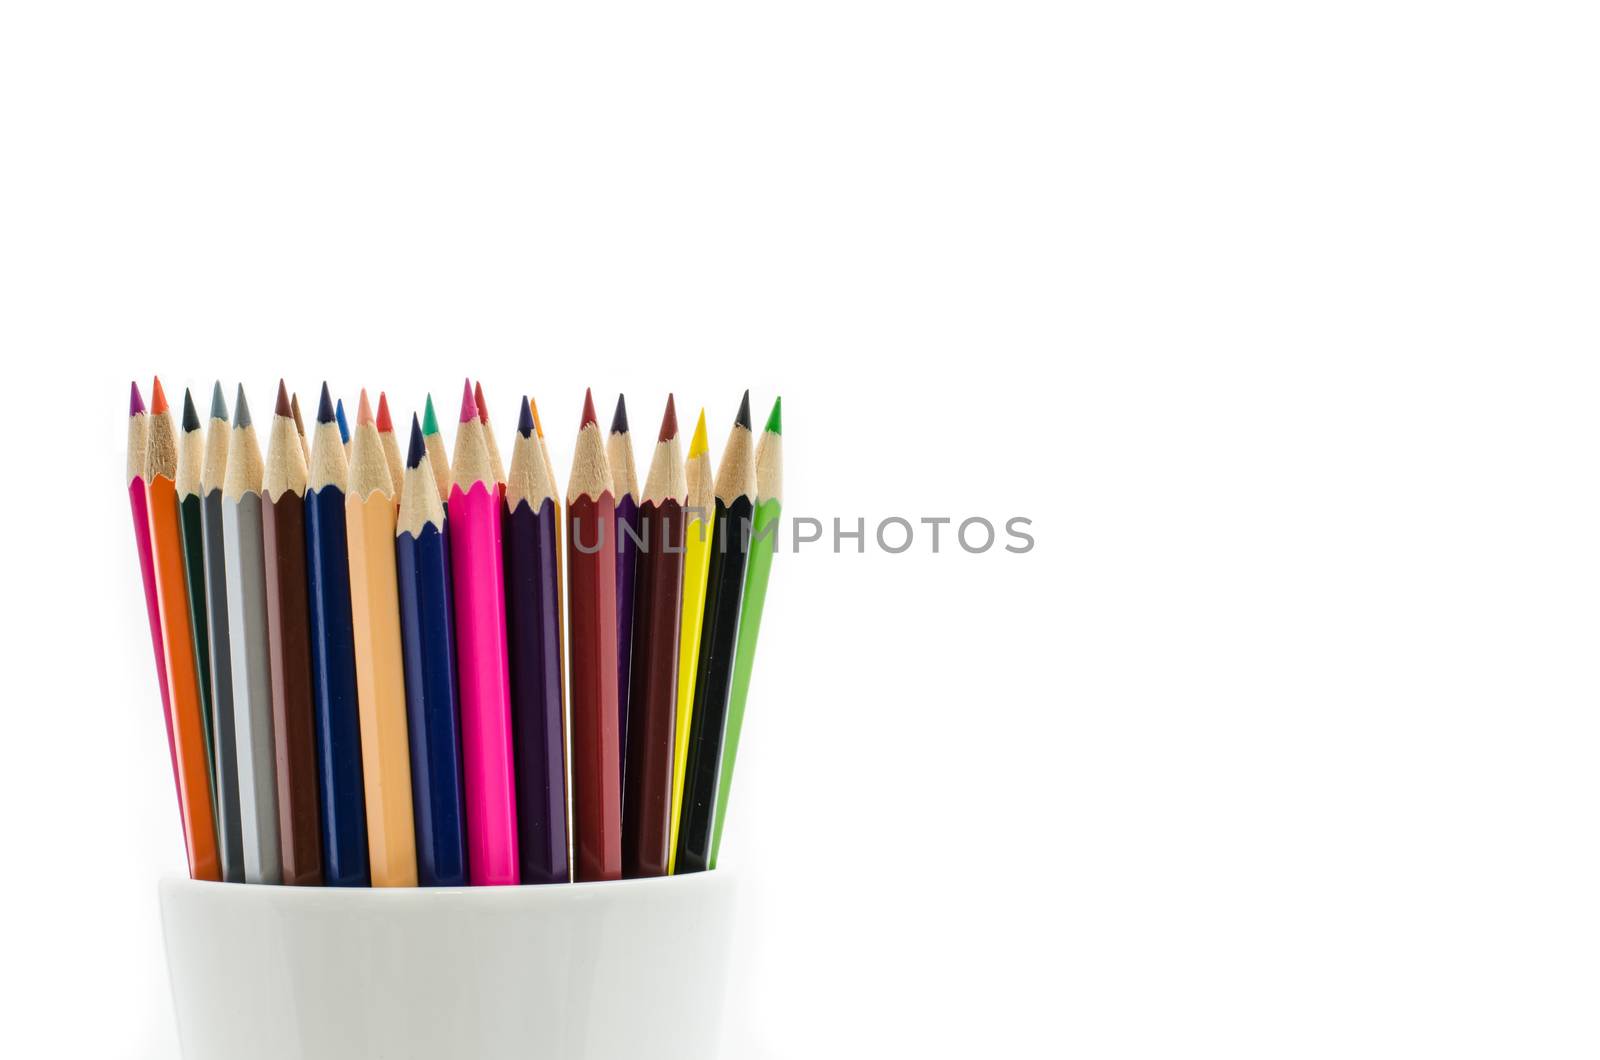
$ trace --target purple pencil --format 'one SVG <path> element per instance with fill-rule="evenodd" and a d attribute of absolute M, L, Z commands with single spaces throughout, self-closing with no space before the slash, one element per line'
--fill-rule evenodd
<path fill-rule="evenodd" d="M 613 489 L 616 499 L 614 524 L 616 543 L 618 646 L 618 671 L 619 749 L 624 759 L 618 776 L 624 776 L 630 706 L 629 695 L 635 608 L 636 570 L 641 539 L 639 535 L 638 483 L 634 455 L 623 396 L 619 395 L 607 442 L 607 457 L 612 473 Z"/>
<path fill-rule="evenodd" d="M 504 569 L 513 738 L 515 751 L 518 842 L 521 881 L 525 884 L 568 882 L 572 878 L 568 861 L 560 629 L 560 587 L 557 578 L 559 548 L 556 530 L 560 515 L 554 486 L 538 445 L 531 408 L 523 398 L 505 490 Z"/>

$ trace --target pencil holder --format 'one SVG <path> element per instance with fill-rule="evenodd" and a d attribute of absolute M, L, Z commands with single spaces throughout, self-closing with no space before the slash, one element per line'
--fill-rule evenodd
<path fill-rule="evenodd" d="M 164 879 L 159 890 L 167 955 L 182 1053 L 189 1060 L 409 1058 L 559 1058 L 563 1060 L 619 1060 L 714 1057 L 719 1046 L 726 980 L 733 886 L 725 872 L 604 883 L 453 889 L 360 889 L 277 887 Z"/>

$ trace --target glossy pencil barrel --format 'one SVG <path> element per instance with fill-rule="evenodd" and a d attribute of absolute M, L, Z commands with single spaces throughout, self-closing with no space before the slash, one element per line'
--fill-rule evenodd
<path fill-rule="evenodd" d="M 524 884 L 567 882 L 571 877 L 568 861 L 559 615 L 560 601 L 556 572 L 559 562 L 556 539 L 557 504 L 547 497 L 536 512 L 524 501 L 506 516 L 504 532 L 505 574 L 512 713 L 516 755 L 517 809 L 521 879 Z"/>
<path fill-rule="evenodd" d="M 178 760 L 173 728 L 170 692 L 167 671 L 159 601 L 152 556 L 147 486 L 143 478 L 129 482 L 128 490 L 137 551 L 157 674 L 175 792 L 182 807 L 182 788 L 179 779 Z"/>
<path fill-rule="evenodd" d="M 376 886 L 417 886 L 417 871 L 404 679 L 395 550 L 396 510 L 392 495 L 376 490 L 364 498 L 351 495 L 346 499 L 351 595 L 371 881 Z M 365 434 L 371 426 L 362 423 L 357 429 Z M 358 436 L 357 451 L 365 444 Z"/>
<path fill-rule="evenodd" d="M 692 724 L 684 781 L 684 797 L 675 863 L 677 873 L 703 871 L 709 867 L 712 826 L 715 818 L 717 787 L 720 779 L 727 712 L 747 561 L 752 507 L 749 497 L 738 497 L 730 506 L 717 499 Z"/>
<path fill-rule="evenodd" d="M 173 480 L 159 474 L 149 481 L 148 498 L 152 558 L 161 617 L 165 661 L 172 709 L 173 733 L 178 765 L 180 810 L 184 819 L 187 857 L 193 879 L 221 881 L 208 770 L 208 752 L 202 726 L 198 678 L 189 615 L 177 497 Z"/>
<path fill-rule="evenodd" d="M 777 533 L 781 511 L 781 501 L 767 498 L 756 506 L 738 630 L 721 769 L 718 784 L 709 868 L 716 869 L 736 760 L 771 567 L 777 548 Z"/>
<path fill-rule="evenodd" d="M 396 538 L 399 608 L 404 656 L 418 881 L 421 886 L 463 886 L 468 883 L 465 821 L 455 680 L 455 657 L 447 534 L 429 524 L 416 536 L 403 532 Z"/>
<path fill-rule="evenodd" d="M 710 511 L 696 513 L 686 509 L 678 672 L 674 737 L 673 791 L 670 815 L 669 872 L 675 872 L 694 704 L 694 697 L 702 632 L 711 548 L 712 527 L 709 519 Z"/>
<path fill-rule="evenodd" d="M 518 884 L 520 877 L 506 639 L 500 521 L 501 505 L 497 484 L 478 481 L 464 492 L 458 483 L 452 490 L 449 506 L 450 545 L 456 625 L 458 676 L 470 875 L 474 885 Z"/>
<path fill-rule="evenodd" d="M 625 777 L 627 738 L 630 711 L 632 649 L 636 609 L 636 572 L 640 550 L 639 507 L 632 494 L 626 494 L 616 501 L 614 514 L 616 558 L 618 665 L 618 738 L 622 773 Z"/>
<path fill-rule="evenodd" d="M 357 687 L 356 683 L 344 497 L 344 491 L 331 485 L 305 494 L 306 549 L 316 741 L 321 798 L 324 882 L 330 886 L 368 886 L 370 880 Z"/>
<path fill-rule="evenodd" d="M 244 882 L 244 870 L 234 718 L 233 681 L 227 595 L 221 488 L 206 492 L 201 509 L 206 577 L 206 608 L 213 716 L 213 760 L 215 764 L 218 844 L 222 875 L 225 882 Z"/>
<path fill-rule="evenodd" d="M 282 881 L 289 885 L 318 886 L 323 882 L 320 802 L 311 663 L 304 500 L 299 493 L 285 492 L 276 499 L 262 498 L 262 529 L 276 787 Z"/>
<path fill-rule="evenodd" d="M 684 530 L 682 506 L 674 499 L 659 504 L 646 503 L 640 511 L 643 546 L 637 563 L 632 651 L 630 709 L 624 776 L 623 835 L 623 876 L 632 878 L 664 875 L 668 872 L 673 759 Z"/>
<path fill-rule="evenodd" d="M 583 494 L 568 504 L 568 590 L 572 733 L 572 760 L 575 852 L 574 879 L 580 882 L 621 878 L 621 798 L 617 724 L 616 587 L 613 498 L 608 490 L 597 498 Z"/>
<path fill-rule="evenodd" d="M 282 851 L 278 801 L 277 748 L 275 739 L 271 657 L 267 631 L 267 595 L 261 494 L 249 491 L 236 500 L 224 498 L 221 511 L 228 548 L 225 569 L 231 651 L 233 727 L 237 752 L 243 868 L 246 882 L 274 884 L 282 881 Z"/>
<path fill-rule="evenodd" d="M 216 794 L 214 726 L 209 640 L 206 613 L 207 604 L 205 574 L 204 533 L 202 522 L 202 502 L 198 493 L 190 493 L 179 497 L 179 518 L 188 615 L 200 704 L 200 723 L 205 744 L 207 779 L 215 810 Z"/>

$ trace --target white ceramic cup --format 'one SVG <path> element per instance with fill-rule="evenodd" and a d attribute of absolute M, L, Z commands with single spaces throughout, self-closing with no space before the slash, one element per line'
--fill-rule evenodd
<path fill-rule="evenodd" d="M 354 889 L 282 887 L 162 880 L 159 895 L 182 1054 L 189 1060 L 354 1060 L 362 1058 L 626 1060 L 713 1057 L 720 1043 L 727 973 L 733 885 L 724 871 L 665 878 L 567 885 L 449 889 Z"/>

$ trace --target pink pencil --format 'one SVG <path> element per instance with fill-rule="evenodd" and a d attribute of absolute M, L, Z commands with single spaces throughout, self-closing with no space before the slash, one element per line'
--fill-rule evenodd
<path fill-rule="evenodd" d="M 131 387 L 128 434 L 127 474 L 129 495 L 139 563 L 147 607 L 147 614 L 153 646 L 175 788 L 178 788 L 177 759 L 166 670 L 163 637 L 152 555 L 152 549 L 148 514 L 146 441 L 148 429 L 148 418 L 145 404 L 135 381 Z"/>
<path fill-rule="evenodd" d="M 520 883 L 514 777 L 500 519 L 502 504 L 470 380 L 465 387 L 454 452 L 453 479 L 448 508 L 469 867 L 473 885 L 503 885 Z"/>

